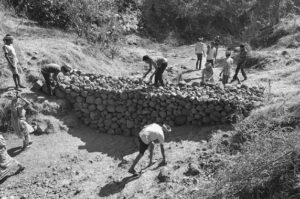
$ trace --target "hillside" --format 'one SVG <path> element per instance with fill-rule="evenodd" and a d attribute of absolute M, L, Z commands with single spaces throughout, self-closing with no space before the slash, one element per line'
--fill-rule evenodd
<path fill-rule="evenodd" d="M 194 125 L 176 126 L 173 133 L 166 136 L 165 146 L 168 165 L 163 167 L 157 166 L 161 158 L 159 148 L 155 146 L 154 165 L 146 169 L 148 152 L 137 166 L 137 170 L 145 169 L 140 177 L 131 176 L 127 171 L 138 152 L 137 138 L 117 135 L 110 135 L 88 127 L 76 117 L 75 111 L 66 99 L 49 98 L 42 93 L 29 90 L 35 78 L 42 78 L 39 72 L 41 64 L 49 62 L 67 63 L 77 69 L 87 73 L 94 73 L 116 77 L 125 77 L 140 78 L 146 69 L 140 58 L 144 55 L 164 55 L 170 63 L 165 74 L 168 82 L 177 83 L 180 75 L 187 85 L 200 82 L 201 71 L 194 70 L 195 64 L 194 45 L 173 46 L 154 42 L 134 34 L 126 35 L 118 47 L 118 53 L 112 60 L 110 51 L 77 36 L 57 29 L 41 27 L 32 21 L 14 16 L 6 12 L 1 12 L 0 35 L 4 35 L 9 32 L 15 35 L 15 45 L 23 70 L 22 77 L 28 87 L 22 91 L 21 95 L 32 101 L 38 110 L 38 115 L 31 116 L 30 120 L 37 120 L 47 133 L 40 135 L 32 135 L 34 144 L 25 151 L 21 151 L 21 140 L 9 132 L 3 132 L 8 144 L 8 152 L 27 168 L 21 173 L 9 178 L 0 185 L 0 198 L 7 198 L 163 198 L 297 198 L 299 194 L 299 154 L 300 92 L 300 75 L 299 16 L 292 20 L 287 19 L 274 26 L 273 34 L 284 28 L 287 34 L 281 36 L 273 43 L 252 51 L 251 56 L 254 61 L 247 69 L 248 79 L 242 86 L 265 87 L 265 97 L 263 106 L 251 112 L 250 116 L 234 124 L 220 125 Z M 0 65 L 1 71 L 0 102 L 5 109 L 14 94 L 10 72 L 7 68 L 5 60 L 1 57 Z M 214 69 L 214 79 L 218 80 L 226 49 L 222 46 L 219 52 L 217 65 Z M 233 87 L 238 86 L 234 82 Z"/>

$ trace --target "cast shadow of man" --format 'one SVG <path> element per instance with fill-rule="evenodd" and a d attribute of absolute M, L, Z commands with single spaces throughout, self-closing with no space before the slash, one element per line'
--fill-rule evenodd
<path fill-rule="evenodd" d="M 135 180 L 139 178 L 141 176 L 139 175 L 133 175 L 124 178 L 120 181 L 114 181 L 105 185 L 106 186 L 102 187 L 98 195 L 101 197 L 106 197 L 114 194 L 119 193 L 125 188 L 126 184 Z"/>
<path fill-rule="evenodd" d="M 20 154 L 20 153 L 24 151 L 23 148 L 24 147 L 18 146 L 20 147 L 15 147 L 10 149 L 7 151 L 8 153 L 11 157 L 15 157 Z"/>

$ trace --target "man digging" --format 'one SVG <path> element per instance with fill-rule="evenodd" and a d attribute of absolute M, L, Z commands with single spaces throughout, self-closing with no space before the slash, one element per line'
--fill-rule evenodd
<path fill-rule="evenodd" d="M 154 146 L 154 142 L 159 142 L 163 159 L 160 165 L 167 165 L 165 156 L 164 143 L 163 145 L 165 138 L 164 133 L 169 133 L 173 130 L 167 125 L 163 124 L 162 126 L 155 123 L 152 124 L 148 125 L 147 125 L 140 131 L 138 139 L 139 141 L 139 154 L 138 154 L 128 172 L 132 174 L 136 175 L 137 173 L 134 168 L 139 161 L 143 156 L 146 150 L 149 148 L 150 155 L 149 156 L 150 161 L 148 166 L 150 166 L 153 164 L 152 162 Z"/>

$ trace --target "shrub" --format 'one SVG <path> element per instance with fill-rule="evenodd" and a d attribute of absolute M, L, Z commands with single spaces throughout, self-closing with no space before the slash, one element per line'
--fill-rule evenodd
<path fill-rule="evenodd" d="M 254 113 L 248 118 L 235 126 L 235 132 L 231 138 L 228 146 L 228 150 L 236 154 L 230 157 L 230 161 L 226 160 L 226 166 L 218 171 L 216 179 L 216 194 L 225 198 L 233 198 L 237 197 L 244 198 L 291 198 L 300 193 L 295 189 L 298 179 L 298 175 L 300 167 L 300 139 L 299 135 L 300 113 L 300 102 L 289 100 L 289 102 L 270 105 Z"/>

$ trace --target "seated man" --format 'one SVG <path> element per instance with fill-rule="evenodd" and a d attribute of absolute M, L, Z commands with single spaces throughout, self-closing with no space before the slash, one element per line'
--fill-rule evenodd
<path fill-rule="evenodd" d="M 45 81 L 47 88 L 48 94 L 52 96 L 53 94 L 53 92 L 51 86 L 51 76 L 55 81 L 58 85 L 60 82 L 58 75 L 61 71 L 64 74 L 66 74 L 72 70 L 73 69 L 69 66 L 67 65 L 59 66 L 58 64 L 50 63 L 52 64 L 47 64 L 43 66 L 42 65 L 41 72 L 42 74 L 45 80 Z"/>
<path fill-rule="evenodd" d="M 213 71 L 212 64 L 208 62 L 205 65 L 205 67 L 202 72 L 202 80 L 201 82 L 202 84 L 207 83 L 214 83 Z"/>
<path fill-rule="evenodd" d="M 143 156 L 145 151 L 149 148 L 150 152 L 150 157 L 149 155 L 150 160 L 149 165 L 150 167 L 152 165 L 152 161 L 154 146 L 154 141 L 158 141 L 160 143 L 161 151 L 163 159 L 161 163 L 161 165 L 166 165 L 166 161 L 163 142 L 164 143 L 165 138 L 164 133 L 168 133 L 172 131 L 170 127 L 166 125 L 165 124 L 161 126 L 155 123 L 145 126 L 139 134 L 139 153 L 129 170 L 129 173 L 136 174 L 136 172 L 134 168 L 138 162 Z"/>

